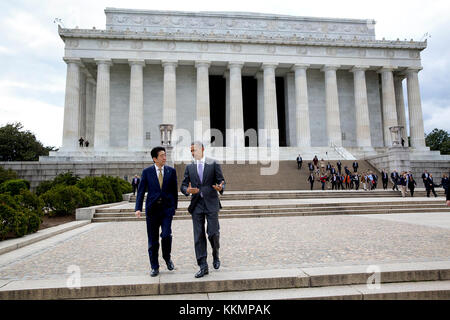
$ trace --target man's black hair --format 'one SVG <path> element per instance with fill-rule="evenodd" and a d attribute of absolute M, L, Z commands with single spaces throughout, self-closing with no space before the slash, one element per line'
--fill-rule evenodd
<path fill-rule="evenodd" d="M 151 155 L 152 159 L 155 158 L 157 158 L 159 154 L 159 152 L 164 151 L 165 153 L 166 149 L 164 147 L 158 146 L 159 147 L 154 147 L 151 151 Z"/>

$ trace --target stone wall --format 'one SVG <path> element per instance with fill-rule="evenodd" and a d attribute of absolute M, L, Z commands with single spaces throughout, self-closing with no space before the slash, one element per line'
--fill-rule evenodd
<path fill-rule="evenodd" d="M 0 162 L 0 166 L 6 169 L 11 169 L 17 172 L 18 176 L 21 178 L 29 181 L 33 191 L 42 181 L 50 180 L 59 174 L 70 171 L 81 177 L 90 176 L 99 176 L 103 175 L 116 176 L 125 179 L 130 182 L 132 178 L 136 174 L 140 176 L 143 169 L 153 164 L 152 162 L 88 162 L 84 163 L 78 162 L 50 162 L 46 163 L 42 162 Z"/>

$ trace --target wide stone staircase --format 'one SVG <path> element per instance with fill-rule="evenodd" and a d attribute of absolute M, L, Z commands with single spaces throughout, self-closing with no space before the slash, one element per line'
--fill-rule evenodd
<path fill-rule="evenodd" d="M 274 190 L 310 190 L 310 185 L 307 180 L 309 175 L 308 162 L 312 162 L 312 160 L 303 159 L 303 164 L 301 169 L 297 169 L 297 163 L 295 158 L 291 161 L 284 161 L 274 162 L 268 165 L 244 163 L 246 164 L 226 164 L 228 163 L 220 164 L 226 181 L 226 191 L 251 191 Z M 378 170 L 366 161 L 358 160 L 359 167 L 357 173 L 365 172 L 370 169 L 380 177 L 379 185 L 381 188 L 381 175 Z M 181 185 L 183 178 L 186 164 L 176 164 L 175 167 L 177 171 L 178 185 Z M 353 174 L 352 160 L 342 160 L 342 173 L 345 173 L 344 168 L 346 165 Z M 314 185 L 314 189 L 320 189 L 320 182 L 316 176 L 316 181 Z M 329 160 L 330 164 L 334 166 L 337 171 L 336 160 Z M 324 160 L 326 165 L 328 161 Z"/>
<path fill-rule="evenodd" d="M 424 199 L 426 195 L 426 190 L 419 190 L 415 193 L 415 197 L 402 198 L 399 191 L 386 190 L 370 191 L 340 191 L 300 191 L 242 192 L 232 191 L 220 197 L 222 205 L 219 215 L 220 219 L 231 218 L 258 218 L 292 216 L 333 215 L 366 214 L 385 214 L 427 212 L 450 212 L 450 207 L 446 207 L 444 199 L 431 197 Z M 114 207 L 96 209 L 92 222 L 113 222 L 145 220 L 145 213 L 142 214 L 141 218 L 137 218 L 134 213 L 135 196 L 130 196 L 130 202 Z M 190 219 L 190 215 L 187 210 L 189 198 L 179 193 L 179 207 L 173 219 Z M 444 197 L 443 189 L 437 190 L 438 196 Z"/>

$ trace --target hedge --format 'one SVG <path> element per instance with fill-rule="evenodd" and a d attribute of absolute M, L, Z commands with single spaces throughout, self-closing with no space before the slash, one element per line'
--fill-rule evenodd
<path fill-rule="evenodd" d="M 43 203 L 41 199 L 28 190 L 21 190 L 18 195 L 13 196 L 9 193 L 0 194 L 0 239 L 4 239 L 8 236 L 20 237 L 38 231 L 40 225 L 42 221 L 43 211 Z"/>
<path fill-rule="evenodd" d="M 49 213 L 48 211 L 49 216 L 60 215 L 65 215 L 74 214 L 76 209 L 82 207 L 90 206 L 90 199 L 88 195 L 83 191 L 75 186 L 71 186 L 57 185 L 57 186 L 44 193 L 41 197 L 44 203 L 46 208 L 50 209 Z"/>
<path fill-rule="evenodd" d="M 13 196 L 20 194 L 21 189 L 22 190 L 29 190 L 30 188 L 30 184 L 28 181 L 21 179 L 16 179 L 12 180 L 9 180 L 5 182 L 0 185 L 0 194 L 4 193 L 8 193 Z"/>

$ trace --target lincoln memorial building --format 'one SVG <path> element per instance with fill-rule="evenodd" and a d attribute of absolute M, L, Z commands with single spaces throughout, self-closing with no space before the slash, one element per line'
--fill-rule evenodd
<path fill-rule="evenodd" d="M 428 44 L 411 40 L 375 40 L 375 20 L 317 18 L 240 12 L 189 12 L 136 10 L 105 8 L 106 26 L 104 30 L 59 28 L 59 34 L 65 44 L 64 60 L 67 68 L 62 148 L 46 159 L 87 160 L 132 160 L 148 158 L 151 148 L 162 143 L 161 124 L 171 125 L 173 130 L 170 140 L 172 147 L 187 146 L 194 139 L 200 139 L 214 151 L 241 150 L 234 157 L 248 157 L 251 150 L 266 147 L 278 148 L 280 159 L 292 160 L 300 153 L 306 158 L 315 155 L 332 159 L 357 159 L 384 154 L 404 140 L 403 152 L 409 153 L 411 160 L 433 154 L 425 145 L 423 116 L 418 75 L 421 69 L 421 52 Z M 79 147 L 79 137 L 89 141 L 89 147 Z M 175 160 L 191 156 L 189 152 Z"/>

